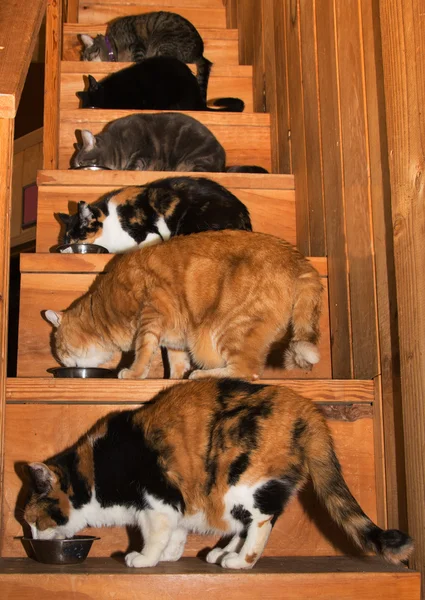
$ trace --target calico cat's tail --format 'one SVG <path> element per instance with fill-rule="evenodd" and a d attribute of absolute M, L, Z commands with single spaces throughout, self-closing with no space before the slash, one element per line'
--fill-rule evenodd
<path fill-rule="evenodd" d="M 413 540 L 406 534 L 396 529 L 384 530 L 379 527 L 370 520 L 351 493 L 343 477 L 340 464 L 336 456 L 328 425 L 322 420 L 323 435 L 315 429 L 313 434 L 306 431 L 302 433 L 306 443 L 306 454 L 308 468 L 316 493 L 327 509 L 332 518 L 363 551 L 372 551 L 380 555 L 389 562 L 396 564 L 407 559 L 413 550 Z"/>
<path fill-rule="evenodd" d="M 244 102 L 238 98 L 224 97 L 226 98 L 221 98 L 213 100 L 212 106 L 217 107 L 221 107 L 216 109 L 214 108 L 207 107 L 207 110 L 211 111 L 220 112 L 241 112 L 244 110 L 245 106 Z"/>
<path fill-rule="evenodd" d="M 210 73 L 213 63 L 211 62 L 203 56 L 201 56 L 196 63 L 197 69 L 196 79 L 197 79 L 200 89 L 202 97 L 205 103 L 207 100 L 207 89 Z"/>
<path fill-rule="evenodd" d="M 314 364 L 318 363 L 320 359 L 320 355 L 317 344 L 320 335 L 319 322 L 321 311 L 323 288 L 318 274 L 315 269 L 311 269 L 300 275 L 296 281 L 296 285 L 291 319 L 292 337 L 285 355 L 285 366 L 287 369 L 300 368 L 306 370 L 311 369 Z"/>

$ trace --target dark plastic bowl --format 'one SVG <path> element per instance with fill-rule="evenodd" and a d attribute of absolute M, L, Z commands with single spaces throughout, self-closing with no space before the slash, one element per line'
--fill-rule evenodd
<path fill-rule="evenodd" d="M 54 564 L 74 564 L 81 563 L 87 558 L 93 542 L 101 538 L 93 536 L 75 536 L 71 539 L 57 540 L 42 540 L 23 537 L 22 541 L 24 545 L 29 544 L 33 552 L 34 558 L 41 563 Z"/>
<path fill-rule="evenodd" d="M 95 244 L 81 243 L 74 243 L 72 244 L 64 244 L 56 247 L 53 251 L 57 253 L 64 253 L 87 254 L 104 254 L 109 253 L 108 249 L 100 245 Z M 68 250 L 67 253 L 63 251 Z M 70 253 L 69 249 L 71 249 Z"/>
<path fill-rule="evenodd" d="M 113 370 L 104 368 L 94 368 L 72 367 L 58 367 L 46 369 L 47 371 L 53 374 L 55 378 L 116 378 L 116 374 Z"/>

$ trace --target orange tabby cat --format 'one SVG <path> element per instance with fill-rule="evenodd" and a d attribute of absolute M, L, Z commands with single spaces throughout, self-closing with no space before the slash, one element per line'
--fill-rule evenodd
<path fill-rule="evenodd" d="M 293 246 L 283 240 L 265 234 L 227 230 L 176 237 L 161 245 L 144 248 L 127 255 L 116 257 L 107 274 L 98 277 L 93 288 L 62 314 L 47 310 L 45 316 L 57 329 L 55 335 L 57 357 L 66 366 L 94 367 L 107 362 L 116 351 L 135 350 L 135 359 L 130 369 L 120 370 L 119 378 L 131 379 L 147 377 L 153 357 L 160 346 L 168 348 L 172 378 L 182 378 L 190 368 L 190 357 L 198 369 L 191 373 L 190 378 L 225 377 L 258 378 L 262 373 L 270 346 L 291 328 L 292 338 L 287 351 L 286 367 L 309 368 L 320 360 L 317 346 L 322 287 L 317 271 Z"/>

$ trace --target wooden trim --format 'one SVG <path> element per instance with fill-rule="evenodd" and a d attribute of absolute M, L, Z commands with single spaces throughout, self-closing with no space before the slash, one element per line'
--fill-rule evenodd
<path fill-rule="evenodd" d="M 8 320 L 10 238 L 13 158 L 13 148 L 14 120 L 1 118 L 0 123 L 0 222 L 0 344 L 0 490 L 3 490 L 4 446 L 5 406 L 7 366 L 7 342 Z M 3 506 L 4 494 L 0 492 L 0 522 L 3 514 Z"/>
<path fill-rule="evenodd" d="M 44 117 L 43 162 L 44 168 L 56 169 L 58 165 L 59 141 L 59 112 L 60 90 L 60 67 L 62 40 L 62 0 L 48 0 L 46 23 L 46 52 Z"/>
<path fill-rule="evenodd" d="M 14 154 L 16 154 L 23 151 L 29 147 L 41 143 L 43 140 L 43 127 L 33 131 L 19 138 L 14 140 Z"/>
<path fill-rule="evenodd" d="M 402 394 L 406 460 L 407 506 L 410 533 L 415 540 L 416 552 L 411 562 L 425 574 L 425 461 L 424 457 L 425 437 L 425 256 L 423 247 L 425 224 L 424 164 L 425 124 L 423 117 L 423 108 L 425 104 L 425 72 L 423 58 L 425 54 L 425 38 L 423 26 L 425 7 L 425 0 L 381 0 L 379 5 L 382 37 L 382 47 L 391 189 L 399 328 Z M 425 577 L 423 577 L 422 592 L 425 593 Z"/>
<path fill-rule="evenodd" d="M 153 395 L 165 388 L 180 382 L 171 380 L 157 379 L 149 379 L 141 381 L 109 380 L 100 385 L 98 380 L 85 380 L 45 378 L 23 378 L 11 378 L 7 379 L 6 398 L 7 402 L 62 403 L 108 403 L 133 402 L 138 403 L 151 399 Z M 325 404 L 366 405 L 371 406 L 374 401 L 374 393 L 373 382 L 356 380 L 317 380 L 286 379 L 282 380 L 265 380 L 260 383 L 290 387 L 299 393 L 319 403 Z"/>
<path fill-rule="evenodd" d="M 0 34 L 1 57 L 0 64 L 0 118 L 14 118 L 16 114 L 27 73 L 37 40 L 39 31 L 46 7 L 46 0 L 32 0 L 28 2 L 22 0 L 18 2 L 14 0 L 2 0 L 0 4 L 0 21 L 1 25 Z"/>

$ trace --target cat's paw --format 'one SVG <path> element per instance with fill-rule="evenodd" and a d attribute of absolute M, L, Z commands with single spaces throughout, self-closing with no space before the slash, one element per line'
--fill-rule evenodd
<path fill-rule="evenodd" d="M 135 551 L 130 553 L 125 556 L 125 562 L 128 567 L 139 568 L 156 566 L 158 562 L 157 560 L 153 560 L 146 556 L 141 553 Z"/>
<path fill-rule="evenodd" d="M 248 562 L 236 552 L 231 552 L 224 556 L 221 561 L 221 565 L 223 568 L 236 569 L 250 569 L 254 566 L 254 561 L 250 563 Z"/>
<path fill-rule="evenodd" d="M 160 560 L 161 561 L 174 562 L 180 559 L 182 555 L 184 550 L 185 545 L 184 543 L 179 545 L 166 548 L 161 555 Z"/>
<path fill-rule="evenodd" d="M 201 369 L 199 369 L 194 371 L 189 375 L 189 379 L 201 379 L 207 377 Z"/>
<path fill-rule="evenodd" d="M 222 548 L 214 548 L 207 554 L 206 559 L 207 563 L 215 564 L 219 563 L 221 558 L 226 554 L 226 551 Z"/>

